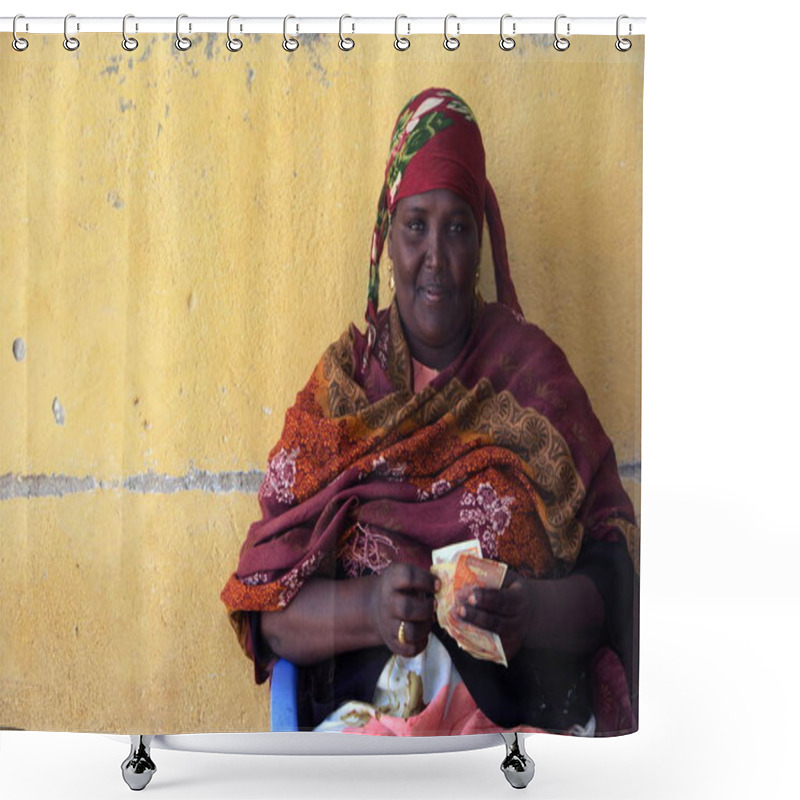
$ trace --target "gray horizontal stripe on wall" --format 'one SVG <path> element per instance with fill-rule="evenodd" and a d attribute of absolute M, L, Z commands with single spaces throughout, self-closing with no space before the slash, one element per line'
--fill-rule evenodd
<path fill-rule="evenodd" d="M 201 491 L 215 493 L 230 493 L 234 492 L 255 493 L 259 488 L 264 476 L 263 471 L 213 472 L 192 469 L 184 476 L 171 476 L 150 472 L 121 479 L 97 479 L 91 476 L 79 477 L 60 475 L 23 475 L 8 474 L 0 476 L 0 500 L 35 497 L 58 497 L 71 494 L 110 490 L 119 490 L 142 494 L 171 494 L 188 491 Z M 641 463 L 634 462 L 619 465 L 620 476 L 626 480 L 641 481 Z"/>
<path fill-rule="evenodd" d="M 630 462 L 630 463 L 619 464 L 619 471 L 620 477 L 624 480 L 631 480 L 641 483 L 641 462 Z"/>
<path fill-rule="evenodd" d="M 22 497 L 58 497 L 71 494 L 108 490 L 119 490 L 143 494 L 170 494 L 188 491 L 201 491 L 215 493 L 226 493 L 237 492 L 252 493 L 257 491 L 264 477 L 264 472 L 254 470 L 247 472 L 210 472 L 194 469 L 182 476 L 170 476 L 151 472 L 122 479 L 97 479 L 91 476 L 79 477 L 60 475 L 34 475 L 26 476 L 7 474 L 0 477 L 0 500 Z"/>

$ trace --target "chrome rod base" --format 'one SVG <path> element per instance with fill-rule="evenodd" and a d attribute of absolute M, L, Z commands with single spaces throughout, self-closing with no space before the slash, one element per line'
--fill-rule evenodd
<path fill-rule="evenodd" d="M 149 783 L 157 768 L 150 756 L 150 746 L 153 736 L 131 735 L 131 750 L 129 756 L 121 765 L 123 779 L 132 790 L 139 791 L 145 788 Z"/>
<path fill-rule="evenodd" d="M 510 785 L 518 789 L 524 789 L 534 777 L 535 765 L 532 759 L 526 754 L 524 746 L 524 737 L 517 733 L 501 733 L 506 746 L 506 756 L 500 767 Z"/>

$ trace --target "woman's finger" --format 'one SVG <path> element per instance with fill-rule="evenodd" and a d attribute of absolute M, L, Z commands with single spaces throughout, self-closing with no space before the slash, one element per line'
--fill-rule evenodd
<path fill-rule="evenodd" d="M 389 580 L 393 590 L 408 592 L 420 592 L 433 595 L 435 588 L 435 576 L 429 571 L 408 563 L 397 563 L 392 565 L 385 574 Z"/>
<path fill-rule="evenodd" d="M 507 618 L 513 618 L 524 612 L 524 593 L 521 586 L 515 584 L 507 588 L 499 589 L 472 589 L 467 596 L 463 599 L 463 603 Z"/>
<path fill-rule="evenodd" d="M 513 615 L 515 607 L 513 603 L 508 602 L 504 590 L 491 589 L 481 589 L 475 588 L 466 593 L 459 599 L 461 605 L 491 614 L 501 616 L 508 616 Z"/>
<path fill-rule="evenodd" d="M 389 599 L 389 611 L 395 619 L 416 622 L 421 622 L 432 618 L 434 605 L 432 596 L 394 592 Z"/>
<path fill-rule="evenodd" d="M 456 610 L 459 618 L 466 622 L 474 625 L 485 630 L 500 634 L 505 630 L 508 621 L 506 618 L 474 606 L 466 605 L 462 605 Z"/>

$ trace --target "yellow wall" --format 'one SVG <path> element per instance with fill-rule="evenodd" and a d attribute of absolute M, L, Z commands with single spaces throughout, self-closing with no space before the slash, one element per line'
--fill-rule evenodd
<path fill-rule="evenodd" d="M 573 37 L 569 51 L 556 54 L 549 37 L 519 37 L 512 53 L 501 52 L 494 37 L 464 37 L 460 50 L 446 53 L 438 36 L 415 37 L 410 52 L 396 53 L 390 37 L 357 36 L 353 52 L 341 53 L 335 36 L 305 37 L 294 55 L 283 52 L 279 36 L 246 37 L 242 52 L 230 55 L 222 37 L 196 35 L 189 53 L 175 51 L 172 35 L 140 37 L 139 50 L 125 54 L 116 35 L 86 35 L 76 53 L 65 52 L 59 36 L 32 37 L 28 52 L 18 53 L 0 36 L 0 154 L 4 172 L 0 192 L 0 726 L 129 732 L 266 729 L 268 706 L 234 640 L 218 598 L 250 521 L 258 514 L 254 491 L 285 412 L 326 344 L 350 321 L 363 319 L 371 230 L 392 123 L 405 100 L 428 85 L 444 85 L 463 95 L 484 131 L 489 173 L 504 215 L 511 266 L 525 312 L 563 346 L 616 446 L 626 483 L 638 503 L 642 84 L 644 40 L 620 55 L 610 37 Z M 484 294 L 492 297 L 491 268 L 482 269 Z M 22 361 L 11 350 L 16 338 L 26 345 Z M 55 397 L 63 409 L 63 425 L 56 422 Z"/>

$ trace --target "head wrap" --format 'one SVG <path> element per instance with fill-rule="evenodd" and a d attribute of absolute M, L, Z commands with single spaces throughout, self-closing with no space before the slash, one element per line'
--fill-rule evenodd
<path fill-rule="evenodd" d="M 379 291 L 379 263 L 395 206 L 401 199 L 436 189 L 448 189 L 459 195 L 470 205 L 477 224 L 480 242 L 485 218 L 489 229 L 498 301 L 517 312 L 521 312 L 509 269 L 504 230 L 496 196 L 486 176 L 484 150 L 481 135 L 472 111 L 459 96 L 444 88 L 430 88 L 413 97 L 402 110 L 395 125 L 378 205 L 377 218 L 372 238 L 367 313 L 369 350 L 374 340 Z"/>

